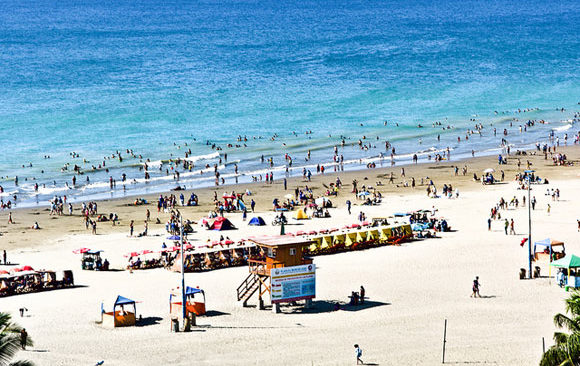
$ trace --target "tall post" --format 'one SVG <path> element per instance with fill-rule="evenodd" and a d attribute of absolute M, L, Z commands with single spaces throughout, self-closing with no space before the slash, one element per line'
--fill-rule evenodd
<path fill-rule="evenodd" d="M 184 268 L 184 251 L 183 228 L 183 222 L 181 213 L 179 213 L 180 221 L 180 239 L 181 245 L 180 249 L 181 253 L 181 278 L 182 300 L 182 311 L 183 321 L 185 325 L 186 313 L 186 293 L 185 289 Z"/>
<path fill-rule="evenodd" d="M 445 358 L 446 340 L 446 335 L 447 319 L 445 319 L 444 328 L 443 348 L 442 361 L 443 365 L 445 362 Z"/>
<path fill-rule="evenodd" d="M 527 178 L 528 186 L 528 238 L 528 256 L 529 270 L 529 274 L 528 278 L 532 280 L 532 263 L 531 242 L 531 201 L 530 197 L 531 183 L 529 173 Z"/>

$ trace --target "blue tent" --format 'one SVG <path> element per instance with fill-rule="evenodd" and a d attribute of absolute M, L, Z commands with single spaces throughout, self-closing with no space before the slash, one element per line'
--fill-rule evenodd
<path fill-rule="evenodd" d="M 135 301 L 124 297 L 120 295 L 119 294 L 114 304 L 115 306 L 119 305 L 134 304 L 135 304 Z"/>
<path fill-rule="evenodd" d="M 266 224 L 263 218 L 259 217 L 254 217 L 249 221 L 248 225 L 259 226 L 265 226 Z"/>

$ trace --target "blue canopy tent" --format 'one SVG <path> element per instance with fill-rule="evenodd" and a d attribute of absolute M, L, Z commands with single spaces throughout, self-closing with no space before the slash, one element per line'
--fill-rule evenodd
<path fill-rule="evenodd" d="M 204 290 L 194 287 L 186 286 L 185 294 L 186 298 L 187 311 L 195 313 L 197 315 L 205 315 L 205 294 Z M 181 314 L 182 310 L 181 305 L 181 299 L 182 295 L 179 288 L 170 293 L 170 313 Z M 203 297 L 203 302 L 195 301 L 195 295 L 200 293 Z M 173 298 L 177 299 L 174 302 Z"/>
<path fill-rule="evenodd" d="M 136 301 L 130 299 L 120 295 L 118 295 L 115 301 L 112 312 L 105 312 L 102 308 L 102 324 L 107 327 L 116 328 L 114 327 L 134 326 L 136 323 Z M 124 307 L 133 305 L 133 311 L 126 311 Z M 117 310 L 118 306 L 121 309 Z"/>
<path fill-rule="evenodd" d="M 561 258 L 565 256 L 565 248 L 563 242 L 548 238 L 542 240 L 534 242 L 534 259 L 537 260 L 541 259 L 541 256 L 547 254 L 549 255 L 548 260 L 550 262 L 557 259 Z M 561 247 L 561 251 L 554 251 L 554 247 Z M 548 251 L 548 253 L 545 253 L 546 248 Z M 537 251 L 539 248 L 540 252 Z"/>
<path fill-rule="evenodd" d="M 249 221 L 248 225 L 257 226 L 265 226 L 266 224 L 263 218 L 258 216 L 259 217 L 254 217 Z"/>

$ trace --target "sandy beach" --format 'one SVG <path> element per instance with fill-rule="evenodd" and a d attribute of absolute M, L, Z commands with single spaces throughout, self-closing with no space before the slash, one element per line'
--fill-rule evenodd
<path fill-rule="evenodd" d="M 345 185 L 335 199 L 330 219 L 313 219 L 287 225 L 286 232 L 317 230 L 355 223 L 361 210 L 370 218 L 421 209 L 437 209 L 437 216 L 447 218 L 453 232 L 440 233 L 440 237 L 391 246 L 313 257 L 317 268 L 317 293 L 312 310 L 297 306 L 283 306 L 280 315 L 253 307 L 243 309 L 236 299 L 236 289 L 247 274 L 247 266 L 186 274 L 186 284 L 201 287 L 206 291 L 208 315 L 197 318 L 198 326 L 190 333 L 171 333 L 168 300 L 170 290 L 179 285 L 180 274 L 163 269 L 99 272 L 80 270 L 80 257 L 71 251 L 81 247 L 102 249 L 113 269 L 123 269 L 127 263 L 126 253 L 146 249 L 159 250 L 167 235 L 163 226 L 169 214 L 158 213 L 151 197 L 147 206 L 127 205 L 133 198 L 98 202 L 100 213 L 117 212 L 121 224 L 99 223 L 96 236 L 86 230 L 77 209 L 74 216 L 49 216 L 46 208 L 12 210 L 15 224 L 7 224 L 8 211 L 0 212 L 0 249 L 7 249 L 9 262 L 36 268 L 73 269 L 77 288 L 0 298 L 0 308 L 15 315 L 22 306 L 29 310 L 25 318 L 16 317 L 35 341 L 35 346 L 19 355 L 43 365 L 89 365 L 105 359 L 105 365 L 213 364 L 236 365 L 334 365 L 355 364 L 353 344 L 358 343 L 364 351 L 363 360 L 368 364 L 431 365 L 441 363 L 444 320 L 448 320 L 446 361 L 454 364 L 536 365 L 542 354 L 542 336 L 549 347 L 554 329 L 551 316 L 563 310 L 566 293 L 549 277 L 546 263 L 540 263 L 544 277 L 532 280 L 519 280 L 519 268 L 527 268 L 526 248 L 518 245 L 527 234 L 527 206 L 500 211 L 503 219 L 493 222 L 491 232 L 486 228 L 489 211 L 503 197 L 507 200 L 527 194 L 512 179 L 518 171 L 517 156 L 511 156 L 508 165 L 498 166 L 496 156 L 478 157 L 467 160 L 406 166 L 403 179 L 398 166 L 335 174 L 316 175 L 309 184 L 296 177 L 288 180 L 289 193 L 298 185 L 311 187 L 317 197 L 338 174 Z M 578 166 L 554 166 L 542 156 L 520 156 L 522 172 L 528 159 L 539 176 L 548 178 L 551 184 L 532 186 L 538 202 L 533 213 L 532 241 L 550 237 L 565 241 L 567 253 L 578 253 L 576 217 L 572 216 L 577 202 L 574 194 L 580 187 Z M 197 221 L 212 207 L 213 193 L 252 191 L 257 213 L 269 223 L 273 219 L 272 198 L 285 196 L 282 180 L 270 184 L 252 184 L 197 190 L 201 206 L 179 208 L 185 217 Z M 144 320 L 141 326 L 110 330 L 98 325 L 101 301 L 109 311 L 118 294 L 137 300 L 137 312 Z M 199 243 L 226 235 L 234 240 L 252 235 L 278 234 L 279 226 L 249 227 L 239 213 L 225 214 L 239 230 L 212 233 L 198 226 L 190 238 Z M 360 207 L 350 189 L 352 179 L 373 187 L 381 180 L 382 205 Z M 420 180 L 432 179 L 439 190 L 444 182 L 459 190 L 459 198 L 428 198 Z M 347 303 L 349 294 L 364 284 L 369 298 L 366 305 L 333 311 L 334 302 Z M 505 171 L 505 182 L 484 186 L 471 178 L 489 167 Z M 129 221 L 135 220 L 136 231 L 141 231 L 146 209 L 150 208 L 152 221 L 159 217 L 161 225 L 150 224 L 148 237 L 129 237 Z M 473 277 L 480 276 L 482 299 L 469 298 Z M 516 235 L 504 235 L 503 218 L 514 218 Z M 580 149 L 575 146 L 563 148 L 570 161 L 579 161 Z M 547 188 L 561 190 L 560 201 L 554 202 L 545 193 Z M 345 200 L 354 202 L 352 215 L 347 215 Z M 402 186 L 413 177 L 417 180 L 416 188 Z M 391 171 L 395 177 L 393 185 L 387 182 Z M 42 229 L 30 230 L 36 220 Z M 454 175 L 454 165 L 459 166 L 459 176 Z M 468 170 L 464 177 L 460 170 L 466 165 Z"/>

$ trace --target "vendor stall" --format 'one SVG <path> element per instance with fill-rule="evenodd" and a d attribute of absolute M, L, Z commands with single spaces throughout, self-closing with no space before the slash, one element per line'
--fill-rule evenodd
<path fill-rule="evenodd" d="M 102 325 L 105 327 L 114 328 L 119 327 L 134 326 L 136 323 L 136 302 L 132 300 L 119 295 L 116 300 L 114 304 L 112 312 L 106 312 L 102 308 Z M 125 309 L 129 308 L 130 310 Z"/>
<path fill-rule="evenodd" d="M 568 255 L 549 264 L 553 267 L 565 269 L 565 271 L 559 273 L 557 277 L 559 277 L 557 282 L 567 287 L 580 288 L 580 273 L 578 269 L 580 266 L 580 257 L 573 255 Z"/>
<path fill-rule="evenodd" d="M 201 289 L 187 286 L 185 291 L 186 301 L 186 307 L 187 313 L 193 313 L 198 316 L 206 314 L 205 297 L 205 292 Z M 182 301 L 180 300 L 182 296 L 180 288 L 178 288 L 171 292 L 170 297 L 170 314 L 177 317 L 181 316 L 182 312 Z M 201 300 L 202 297 L 203 301 L 196 301 L 197 299 Z"/>

